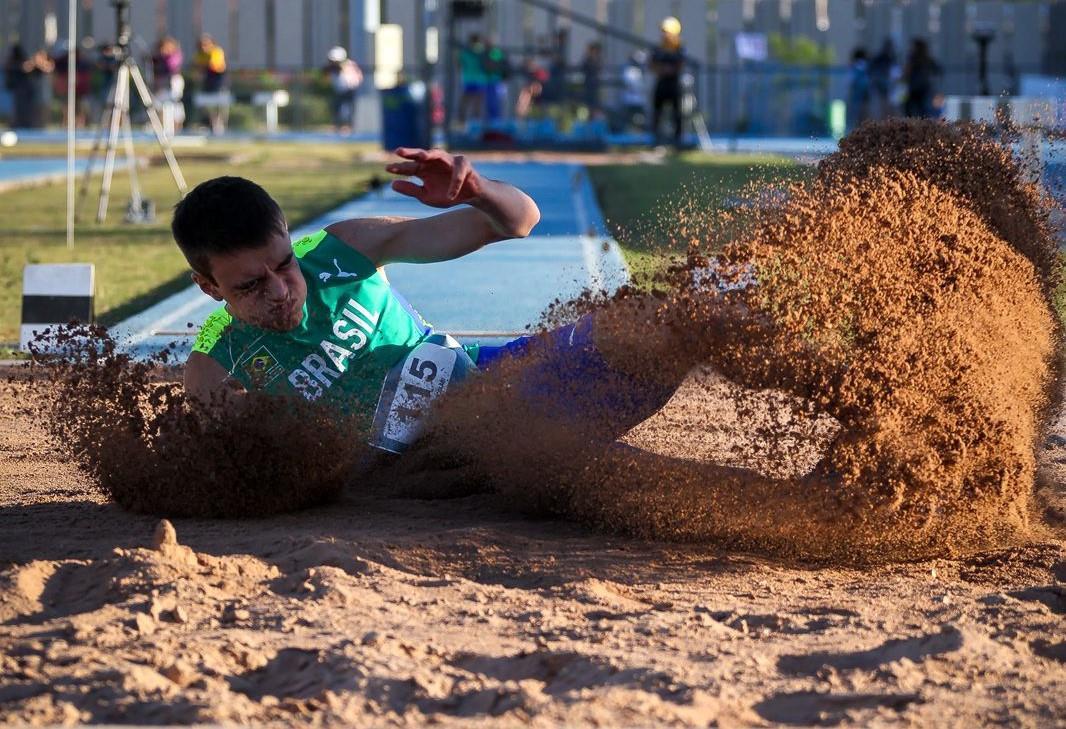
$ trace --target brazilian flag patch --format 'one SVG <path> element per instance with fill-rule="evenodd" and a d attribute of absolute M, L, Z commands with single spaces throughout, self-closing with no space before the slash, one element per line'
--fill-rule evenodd
<path fill-rule="evenodd" d="M 285 370 L 269 350 L 264 346 L 259 349 L 246 360 L 242 368 L 253 386 L 258 389 L 266 387 Z"/>

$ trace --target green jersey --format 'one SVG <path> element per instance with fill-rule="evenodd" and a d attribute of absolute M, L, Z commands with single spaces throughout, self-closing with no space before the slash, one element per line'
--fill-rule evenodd
<path fill-rule="evenodd" d="M 488 79 L 485 67 L 486 54 L 484 48 L 480 46 L 462 47 L 459 53 L 459 64 L 462 83 L 478 85 L 484 84 Z"/>
<path fill-rule="evenodd" d="M 367 258 L 324 230 L 297 240 L 292 246 L 308 289 L 300 324 L 291 331 L 281 332 L 262 329 L 234 318 L 224 305 L 206 319 L 192 350 L 210 356 L 248 389 L 280 394 L 297 394 L 309 400 L 328 402 L 351 412 L 373 415 L 387 375 L 432 335 L 432 328 L 390 285 L 385 275 Z M 477 359 L 477 345 L 463 347 L 474 363 Z"/>

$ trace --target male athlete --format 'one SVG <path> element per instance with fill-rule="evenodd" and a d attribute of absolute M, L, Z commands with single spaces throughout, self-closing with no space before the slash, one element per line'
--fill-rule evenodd
<path fill-rule="evenodd" d="M 201 183 L 176 206 L 171 231 L 194 272 L 193 279 L 204 292 L 223 304 L 203 324 L 185 368 L 185 390 L 198 400 L 225 404 L 228 394 L 257 390 L 335 404 L 372 422 L 372 444 L 399 453 L 416 439 L 430 402 L 471 371 L 488 368 L 504 357 L 521 357 L 540 346 L 544 365 L 578 385 L 556 393 L 532 389 L 530 396 L 566 408 L 602 411 L 611 407 L 601 394 L 582 404 L 582 392 L 603 391 L 603 377 L 615 377 L 613 388 L 627 391 L 607 419 L 619 434 L 655 411 L 670 395 L 684 371 L 663 372 L 650 379 L 644 376 L 661 348 L 676 345 L 643 307 L 634 304 L 594 318 L 589 316 L 540 338 L 524 337 L 500 347 L 460 346 L 453 338 L 437 333 L 392 288 L 381 267 L 392 262 L 429 263 L 459 258 L 497 240 L 526 237 L 541 218 L 538 207 L 528 195 L 509 184 L 483 178 L 465 158 L 442 151 L 400 148 L 395 153 L 403 160 L 386 165 L 387 172 L 421 180 L 421 186 L 407 179 L 393 181 L 392 189 L 436 208 L 460 208 L 423 219 L 384 217 L 345 220 L 291 243 L 281 208 L 260 186 L 239 177 L 221 177 Z M 617 368 L 607 361 L 624 352 L 625 364 Z M 582 378 L 602 384 L 596 388 L 581 388 Z M 647 357 L 632 356 L 635 345 L 647 349 Z"/>

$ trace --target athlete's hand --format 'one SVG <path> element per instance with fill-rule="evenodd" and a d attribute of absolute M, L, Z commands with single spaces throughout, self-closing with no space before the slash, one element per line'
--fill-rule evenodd
<path fill-rule="evenodd" d="M 398 193 L 413 197 L 427 205 L 440 208 L 446 208 L 473 201 L 479 197 L 482 191 L 482 179 L 463 155 L 452 155 L 439 149 L 429 150 L 406 148 L 397 148 L 394 153 L 406 161 L 390 163 L 386 167 L 386 171 L 393 174 L 419 178 L 423 184 L 419 185 L 407 180 L 394 180 L 391 187 Z"/>

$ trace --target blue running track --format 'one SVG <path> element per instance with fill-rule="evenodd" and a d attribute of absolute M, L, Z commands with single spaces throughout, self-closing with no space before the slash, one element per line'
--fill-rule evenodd
<path fill-rule="evenodd" d="M 51 179 L 58 179 L 65 178 L 67 171 L 67 160 L 61 156 L 54 158 L 20 158 L 0 159 L 0 184 L 14 184 L 29 183 Z M 87 164 L 87 159 L 75 159 L 75 168 L 78 175 L 84 174 Z"/>

